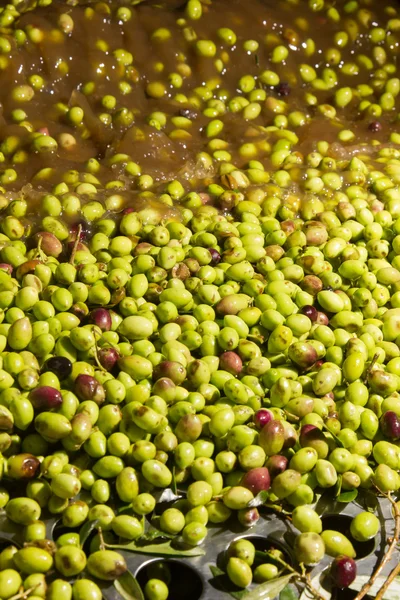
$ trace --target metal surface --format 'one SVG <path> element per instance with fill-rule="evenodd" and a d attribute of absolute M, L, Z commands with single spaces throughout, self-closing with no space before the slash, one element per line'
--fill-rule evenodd
<path fill-rule="evenodd" d="M 174 571 L 174 576 L 180 573 L 181 581 L 186 593 L 177 597 L 170 595 L 169 600 L 227 600 L 232 597 L 227 593 L 216 588 L 216 582 L 210 570 L 210 566 L 217 565 L 223 568 L 225 551 L 233 540 L 243 537 L 250 539 L 262 550 L 262 546 L 274 545 L 284 551 L 291 560 L 293 560 L 293 546 L 295 535 L 299 533 L 287 519 L 283 519 L 276 515 L 264 513 L 255 527 L 248 529 L 238 526 L 220 528 L 211 526 L 203 546 L 206 551 L 204 556 L 189 558 L 169 558 L 123 552 L 130 570 L 140 580 L 142 570 L 152 561 L 157 560 L 174 563 L 180 565 L 180 570 Z M 357 575 L 371 575 L 381 560 L 394 529 L 394 523 L 391 506 L 386 499 L 378 499 L 375 511 L 381 522 L 381 530 L 373 541 L 358 544 Z M 320 499 L 314 507 L 324 520 L 329 517 L 333 517 L 327 528 L 332 528 L 332 521 L 339 530 L 348 524 L 343 522 L 347 516 L 347 521 L 363 510 L 368 510 L 367 497 L 360 496 L 356 503 L 348 504 L 338 503 L 329 498 L 329 489 L 325 497 Z M 311 576 L 313 577 L 323 571 L 330 563 L 332 559 L 326 556 L 313 570 Z M 119 596 L 112 585 L 103 590 L 106 600 L 117 600 Z M 396 551 L 392 559 L 385 568 L 382 575 L 387 575 L 399 561 L 400 554 Z M 372 493 L 367 496 L 370 503 L 373 498 Z M 198 585 L 201 581 L 201 594 L 198 593 Z M 192 569 L 186 577 L 185 569 Z M 365 557 L 360 555 L 366 553 Z"/>
<path fill-rule="evenodd" d="M 173 587 L 168 600 L 228 600 L 230 595 L 218 588 L 219 582 L 213 577 L 209 566 L 218 566 L 224 569 L 225 551 L 233 540 L 244 537 L 253 541 L 259 550 L 272 546 L 279 548 L 286 554 L 288 561 L 294 563 L 293 552 L 294 539 L 298 532 L 287 519 L 283 519 L 276 514 L 264 512 L 260 507 L 261 518 L 255 526 L 249 529 L 242 528 L 232 517 L 232 523 L 223 527 L 215 526 L 208 526 L 208 535 L 202 547 L 206 552 L 205 556 L 179 558 L 127 552 L 123 551 L 129 570 L 143 583 L 146 576 L 146 568 L 150 563 L 160 561 L 170 564 L 173 577 Z M 381 522 L 381 530 L 373 541 L 357 544 L 357 575 L 371 575 L 375 569 L 383 555 L 394 529 L 394 523 L 391 504 L 385 499 L 375 500 L 372 492 L 358 498 L 356 502 L 347 505 L 338 503 L 330 498 L 328 489 L 324 497 L 320 498 L 314 507 L 325 523 L 327 529 L 335 528 L 344 532 L 351 518 L 363 510 L 374 509 Z M 20 546 L 22 528 L 10 522 L 2 512 L 0 516 L 0 540 Z M 112 583 L 98 582 L 106 600 L 121 600 Z M 312 571 L 312 577 L 322 572 L 329 564 L 332 559 L 326 556 Z M 400 555 L 397 550 L 392 559 L 385 568 L 382 575 L 387 575 L 400 560 Z M 59 519 L 53 518 L 46 520 L 48 538 L 52 540 L 54 529 Z M 227 576 L 223 585 L 230 586 Z"/>

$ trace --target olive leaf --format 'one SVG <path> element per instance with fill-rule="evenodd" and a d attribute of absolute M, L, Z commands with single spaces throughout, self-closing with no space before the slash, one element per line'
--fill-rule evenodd
<path fill-rule="evenodd" d="M 323 429 L 327 431 L 332 437 L 334 440 L 337 446 L 341 448 L 344 448 L 344 445 L 342 441 L 331 431 L 329 429 L 325 424 L 322 425 Z"/>
<path fill-rule="evenodd" d="M 182 494 L 179 494 L 171 488 L 166 488 L 168 489 L 163 489 L 163 490 L 154 494 L 157 503 L 165 503 L 172 502 L 179 499 L 183 497 Z"/>
<path fill-rule="evenodd" d="M 348 503 L 354 501 L 357 497 L 359 492 L 355 489 L 356 490 L 352 490 L 345 492 L 340 493 L 337 497 L 336 500 L 341 503 Z"/>
<path fill-rule="evenodd" d="M 126 572 L 113 582 L 115 588 L 124 600 L 144 600 L 144 595 L 140 586 L 136 579 L 130 571 L 126 571 Z"/>
<path fill-rule="evenodd" d="M 241 600 L 246 592 L 245 590 L 233 591 L 229 589 L 225 583 L 230 581 L 227 576 L 226 573 L 216 566 L 210 565 L 210 569 L 213 576 L 215 580 L 216 587 L 220 590 L 231 595 L 235 600 Z"/>
<path fill-rule="evenodd" d="M 279 600 L 298 600 L 299 596 L 297 589 L 291 584 L 285 586 L 285 588 L 281 591 L 279 596 Z"/>
<path fill-rule="evenodd" d="M 79 533 L 80 542 L 80 546 L 83 547 L 88 538 L 92 532 L 94 530 L 97 528 L 99 521 L 100 520 L 96 519 L 98 520 L 88 521 L 80 528 Z"/>
<path fill-rule="evenodd" d="M 290 574 L 283 576 L 261 584 L 256 587 L 252 590 L 246 591 L 246 593 L 242 596 L 241 600 L 273 600 L 287 585 L 292 578 L 293 578 L 294 574 L 290 573 Z"/>
<path fill-rule="evenodd" d="M 170 541 L 158 544 L 141 544 L 133 541 L 126 544 L 120 544 L 114 545 L 108 544 L 107 547 L 117 549 L 124 550 L 129 552 L 146 554 L 159 555 L 179 556 L 186 557 L 201 556 L 205 555 L 205 551 L 201 548 L 197 547 L 185 548 L 173 547 L 171 539 Z"/>
<path fill-rule="evenodd" d="M 141 542 L 148 542 L 153 541 L 160 538 L 174 539 L 176 536 L 173 534 L 169 534 L 159 530 L 155 527 L 151 525 L 146 533 L 139 538 Z"/>
<path fill-rule="evenodd" d="M 337 478 L 337 481 L 335 485 L 334 492 L 335 497 L 337 497 L 340 495 L 342 487 L 342 476 L 340 473 Z"/>
<path fill-rule="evenodd" d="M 400 600 L 400 579 L 398 576 L 391 584 L 387 590 L 384 595 L 383 600 Z M 370 576 L 357 576 L 356 578 L 349 587 L 352 590 L 356 591 L 360 591 L 365 584 L 370 580 Z M 379 590 L 386 581 L 387 577 L 383 576 L 382 577 L 378 577 L 371 588 L 368 592 L 368 596 L 374 598 L 377 594 Z"/>
<path fill-rule="evenodd" d="M 176 474 L 176 470 L 175 466 L 173 466 L 172 471 L 172 482 L 171 484 L 173 493 L 176 495 L 177 495 L 177 489 Z"/>
<path fill-rule="evenodd" d="M 251 499 L 247 505 L 248 508 L 252 508 L 257 507 L 263 505 L 266 501 L 268 497 L 268 491 L 266 490 L 261 490 L 252 500 Z"/>

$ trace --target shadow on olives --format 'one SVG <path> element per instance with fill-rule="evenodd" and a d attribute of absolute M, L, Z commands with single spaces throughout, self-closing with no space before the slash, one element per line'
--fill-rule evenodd
<path fill-rule="evenodd" d="M 197 571 L 182 561 L 173 559 L 163 559 L 151 560 L 141 565 L 135 575 L 142 589 L 150 579 L 161 579 L 167 584 L 169 591 L 169 598 L 176 600 L 186 600 L 190 597 L 190 600 L 200 600 L 203 594 L 203 581 Z"/>
<path fill-rule="evenodd" d="M 363 558 L 374 552 L 376 545 L 376 538 L 374 538 L 365 542 L 359 542 L 352 537 L 350 533 L 350 525 L 352 520 L 351 516 L 339 514 L 328 514 L 321 517 L 323 526 L 323 530 L 331 530 L 338 531 L 347 537 L 351 541 L 356 553 L 356 560 Z"/>
<path fill-rule="evenodd" d="M 272 535 L 268 536 L 249 534 L 234 538 L 226 549 L 217 556 L 217 563 L 218 567 L 225 570 L 228 559 L 229 548 L 233 542 L 240 540 L 246 540 L 250 542 L 254 545 L 256 552 L 254 564 L 256 565 L 263 562 L 270 562 L 275 564 L 279 568 L 283 567 L 278 561 L 274 561 L 272 557 L 268 556 L 266 561 L 261 553 L 269 552 L 276 553 L 279 558 L 292 565 L 293 563 L 293 558 L 287 546 Z"/>

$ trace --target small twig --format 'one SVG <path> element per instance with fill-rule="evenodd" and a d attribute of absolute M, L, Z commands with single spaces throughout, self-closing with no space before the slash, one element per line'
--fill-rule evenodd
<path fill-rule="evenodd" d="M 93 349 L 94 347 L 94 358 L 97 365 L 99 369 L 103 371 L 107 371 L 107 370 L 101 363 L 98 356 L 98 348 L 95 329 L 93 326 L 92 331 L 94 336 L 95 342 Z"/>
<path fill-rule="evenodd" d="M 261 507 L 267 508 L 271 510 L 272 510 L 281 516 L 291 521 L 292 520 L 291 513 L 290 513 L 286 511 L 279 505 L 267 503 L 264 503 Z"/>
<path fill-rule="evenodd" d="M 300 419 L 300 417 L 291 413 L 285 409 L 284 411 L 287 416 L 288 417 L 293 420 L 295 421 L 299 421 Z"/>
<path fill-rule="evenodd" d="M 297 579 L 301 582 L 314 597 L 317 600 L 325 600 L 324 596 L 321 595 L 313 586 L 311 582 L 310 575 L 306 571 L 303 563 L 300 563 L 301 573 L 295 569 L 285 561 L 269 552 L 265 552 L 265 554 L 277 562 L 278 562 Z"/>
<path fill-rule="evenodd" d="M 99 546 L 100 550 L 104 551 L 106 549 L 106 545 L 104 539 L 102 529 L 101 527 L 98 527 L 98 533 L 100 541 L 100 542 Z"/>
<path fill-rule="evenodd" d="M 379 353 L 376 353 L 373 358 L 366 372 L 366 374 L 364 380 L 364 384 L 366 384 L 368 380 L 368 378 L 373 368 L 379 357 Z"/>
<path fill-rule="evenodd" d="M 36 589 L 39 585 L 39 584 L 35 586 L 21 592 L 9 598 L 9 600 L 19 600 L 23 598 L 25 598 Z"/>
<path fill-rule="evenodd" d="M 80 223 L 77 228 L 77 232 L 76 237 L 69 262 L 70 264 L 74 264 L 75 257 L 80 241 L 82 230 L 82 226 Z"/>
<path fill-rule="evenodd" d="M 377 486 L 375 486 L 377 490 L 383 497 L 387 498 L 393 507 L 394 511 L 395 526 L 395 530 L 388 549 L 382 560 L 369 580 L 362 588 L 354 599 L 355 600 L 361 600 L 369 591 L 384 568 L 388 563 L 399 541 L 400 535 L 400 511 L 395 501 L 389 493 L 382 492 Z M 376 600 L 382 600 L 385 592 L 400 570 L 399 564 L 396 566 L 380 589 L 376 597 Z"/>
<path fill-rule="evenodd" d="M 396 502 L 389 495 L 389 500 L 393 507 L 394 511 L 395 527 L 395 531 L 392 539 L 390 543 L 390 548 L 394 547 L 399 541 L 400 531 L 400 513 L 399 508 Z M 379 590 L 376 596 L 376 600 L 383 600 L 385 593 L 393 581 L 400 571 L 400 562 L 391 572 L 384 583 Z"/>

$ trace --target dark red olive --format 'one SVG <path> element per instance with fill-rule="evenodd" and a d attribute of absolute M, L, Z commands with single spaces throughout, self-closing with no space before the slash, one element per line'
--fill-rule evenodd
<path fill-rule="evenodd" d="M 368 126 L 368 130 L 372 132 L 377 132 L 381 131 L 382 127 L 382 124 L 378 121 L 372 121 Z"/>
<path fill-rule="evenodd" d="M 66 379 L 70 375 L 72 371 L 72 364 L 70 360 L 66 357 L 60 356 L 55 356 L 48 359 L 43 366 L 42 372 L 50 371 L 57 375 L 60 380 Z"/>
<path fill-rule="evenodd" d="M 318 311 L 315 307 L 310 305 L 307 305 L 303 307 L 302 306 L 301 313 L 309 318 L 314 323 L 317 319 L 318 315 Z"/>
<path fill-rule="evenodd" d="M 221 256 L 219 252 L 213 248 L 210 248 L 208 249 L 211 255 L 212 260 L 211 261 L 211 265 L 215 265 L 219 263 L 221 259 Z"/>
<path fill-rule="evenodd" d="M 235 352 L 231 351 L 227 351 L 222 354 L 220 358 L 219 368 L 228 372 L 234 375 L 238 375 L 241 373 L 243 366 L 242 360 L 239 355 Z"/>
<path fill-rule="evenodd" d="M 80 400 L 92 400 L 98 404 L 101 404 L 105 399 L 105 392 L 103 387 L 94 377 L 89 375 L 81 374 L 76 379 L 74 383 L 74 391 Z"/>
<path fill-rule="evenodd" d="M 119 359 L 120 355 L 116 349 L 112 347 L 107 347 L 105 348 L 101 348 L 98 352 L 98 356 L 100 364 L 108 371 L 111 371 Z"/>
<path fill-rule="evenodd" d="M 29 395 L 29 399 L 33 407 L 38 410 L 46 410 L 55 409 L 59 407 L 62 403 L 62 397 L 61 392 L 57 389 L 53 387 L 49 386 L 41 386 L 31 391 Z"/>
<path fill-rule="evenodd" d="M 111 329 L 112 323 L 111 317 L 109 311 L 104 308 L 96 308 L 90 312 L 88 319 L 89 319 L 89 322 L 99 327 L 103 331 L 108 331 Z"/>
<path fill-rule="evenodd" d="M 264 467 L 258 467 L 252 469 L 246 473 L 243 477 L 240 484 L 252 491 L 254 495 L 258 494 L 260 491 L 269 489 L 271 480 L 268 468 Z"/>
<path fill-rule="evenodd" d="M 264 426 L 265 425 L 270 422 L 273 418 L 272 414 L 269 410 L 265 409 L 259 409 L 255 414 L 253 418 L 254 423 L 257 429 L 261 430 Z"/>
<path fill-rule="evenodd" d="M 356 577 L 357 573 L 357 566 L 355 560 L 345 555 L 339 555 L 333 560 L 330 571 L 330 575 L 332 580 L 337 587 L 341 588 L 345 588 L 349 587 Z"/>
<path fill-rule="evenodd" d="M 385 436 L 392 440 L 396 440 L 400 439 L 400 419 L 397 414 L 393 411 L 387 411 L 381 416 L 380 423 L 381 429 Z"/>
<path fill-rule="evenodd" d="M 267 467 L 271 478 L 275 477 L 281 473 L 286 470 L 288 464 L 288 460 L 285 456 L 281 455 L 274 455 L 269 457 L 266 463 L 266 467 Z"/>

